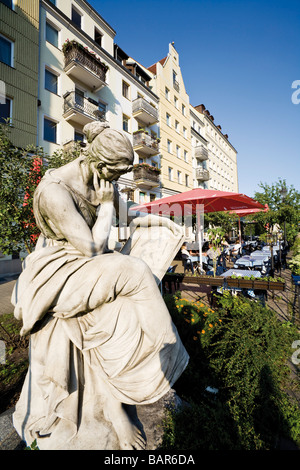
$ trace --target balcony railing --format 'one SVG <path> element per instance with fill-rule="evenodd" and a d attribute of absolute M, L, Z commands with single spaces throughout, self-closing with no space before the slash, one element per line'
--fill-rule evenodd
<path fill-rule="evenodd" d="M 148 167 L 148 165 L 142 166 L 144 165 L 138 165 L 135 167 L 133 167 L 133 178 L 135 182 L 138 187 L 149 188 L 153 188 L 159 186 L 160 181 L 159 176 L 160 172 L 159 171 L 157 172 L 154 168 Z"/>
<path fill-rule="evenodd" d="M 173 80 L 173 85 L 174 89 L 178 92 L 180 91 L 179 82 L 177 80 Z"/>
<path fill-rule="evenodd" d="M 151 125 L 157 122 L 158 122 L 158 110 L 143 98 L 139 97 L 133 101 L 133 109 L 132 107 L 133 117 L 134 117 L 140 121 L 147 125 Z"/>
<path fill-rule="evenodd" d="M 209 171 L 206 169 L 200 168 L 196 168 L 196 179 L 200 180 L 205 181 L 209 180 L 210 176 L 209 175 Z"/>
<path fill-rule="evenodd" d="M 73 91 L 65 94 L 64 99 L 63 115 L 66 120 L 71 120 L 83 125 L 89 122 L 96 120 L 101 121 L 105 121 L 105 117 L 103 112 L 99 108 L 95 101 L 77 94 Z"/>
<path fill-rule="evenodd" d="M 140 131 L 142 132 L 138 132 L 133 135 L 133 146 L 134 150 L 140 153 L 148 155 L 154 155 L 159 153 L 159 139 L 156 138 L 149 134 L 144 131 Z"/>
<path fill-rule="evenodd" d="M 64 69 L 67 74 L 79 80 L 92 89 L 97 90 L 101 89 L 104 86 L 106 86 L 106 76 L 107 66 L 95 57 L 80 44 L 70 42 L 63 50 L 65 58 L 65 67 Z"/>
<path fill-rule="evenodd" d="M 202 161 L 207 160 L 208 158 L 208 152 L 206 148 L 204 146 L 200 145 L 201 146 L 196 146 L 194 149 L 194 154 L 196 158 Z"/>

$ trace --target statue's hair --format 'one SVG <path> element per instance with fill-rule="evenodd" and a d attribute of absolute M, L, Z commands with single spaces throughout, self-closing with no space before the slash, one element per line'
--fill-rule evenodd
<path fill-rule="evenodd" d="M 113 168 L 116 164 L 120 168 L 124 167 L 124 172 L 131 170 L 134 157 L 132 145 L 130 141 L 126 135 L 118 130 L 110 129 L 107 123 L 94 122 L 86 125 L 83 130 L 86 135 L 88 143 L 87 147 L 83 152 L 85 162 L 88 163 L 96 162 L 103 163 L 108 167 Z"/>

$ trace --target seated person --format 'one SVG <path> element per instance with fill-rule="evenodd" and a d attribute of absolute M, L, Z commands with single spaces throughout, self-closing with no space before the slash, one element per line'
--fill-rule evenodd
<path fill-rule="evenodd" d="M 208 257 L 213 260 L 217 258 L 221 253 L 219 247 L 214 248 L 212 244 L 210 244 L 209 247 L 209 249 L 206 254 L 207 254 Z"/>
<path fill-rule="evenodd" d="M 241 251 L 242 246 L 239 242 L 235 244 L 231 250 L 231 256 L 233 256 L 233 257 L 238 255 Z"/>
<path fill-rule="evenodd" d="M 188 269 L 189 265 L 191 268 L 192 274 L 194 274 L 194 270 L 193 263 L 191 259 L 191 254 L 187 249 L 187 247 L 184 243 L 181 248 L 181 253 L 182 259 L 184 262 L 184 270 Z"/>

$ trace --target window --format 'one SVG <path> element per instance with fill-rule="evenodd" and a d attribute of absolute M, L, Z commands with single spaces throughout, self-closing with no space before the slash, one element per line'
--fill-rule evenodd
<path fill-rule="evenodd" d="M 178 100 L 176 96 L 174 96 L 174 104 L 177 109 L 178 109 Z"/>
<path fill-rule="evenodd" d="M 180 133 L 179 132 L 179 123 L 176 119 L 175 122 L 175 128 L 176 132 Z"/>
<path fill-rule="evenodd" d="M 177 179 L 179 184 L 181 184 L 182 180 L 181 182 L 181 171 L 178 170 L 177 173 Z"/>
<path fill-rule="evenodd" d="M 81 28 L 82 16 L 78 10 L 73 6 L 72 5 L 71 17 L 72 21 L 80 28 Z"/>
<path fill-rule="evenodd" d="M 171 118 L 169 114 L 167 112 L 166 115 L 166 122 L 168 126 L 171 126 Z"/>
<path fill-rule="evenodd" d="M 141 204 L 145 202 L 145 193 L 143 192 L 139 192 L 139 203 Z"/>
<path fill-rule="evenodd" d="M 184 126 L 183 128 L 183 134 L 184 138 L 187 138 L 187 130 Z"/>
<path fill-rule="evenodd" d="M 56 0 L 50 0 L 50 2 L 56 6 Z"/>
<path fill-rule="evenodd" d="M 185 117 L 185 105 L 182 104 L 182 113 Z"/>
<path fill-rule="evenodd" d="M 185 149 L 184 151 L 184 161 L 187 162 L 188 160 L 188 153 Z"/>
<path fill-rule="evenodd" d="M 107 109 L 107 105 L 105 103 L 99 102 L 98 103 L 98 108 L 101 113 L 101 116 L 103 120 L 105 120 Z"/>
<path fill-rule="evenodd" d="M 11 0 L 0 0 L 0 3 L 2 3 L 11 9 L 13 8 L 13 1 Z"/>
<path fill-rule="evenodd" d="M 166 86 L 165 89 L 165 97 L 168 101 L 170 97 L 169 93 L 170 93 L 168 88 Z"/>
<path fill-rule="evenodd" d="M 178 158 L 181 158 L 181 151 L 180 146 L 176 145 L 176 154 Z"/>
<path fill-rule="evenodd" d="M 189 184 L 189 175 L 185 174 L 185 184 L 188 188 Z"/>
<path fill-rule="evenodd" d="M 156 199 L 156 195 L 151 193 L 150 194 L 150 202 L 154 201 Z"/>
<path fill-rule="evenodd" d="M 56 47 L 58 47 L 58 30 L 52 26 L 49 22 L 46 22 L 46 40 Z"/>
<path fill-rule="evenodd" d="M 127 116 L 123 114 L 123 130 L 127 132 L 129 132 L 129 120 L 128 116 Z"/>
<path fill-rule="evenodd" d="M 94 35 L 94 39 L 97 44 L 101 47 L 102 45 L 102 39 L 103 35 L 100 31 L 95 28 Z"/>
<path fill-rule="evenodd" d="M 122 94 L 125 98 L 130 99 L 129 93 L 130 89 L 130 87 L 126 82 L 122 81 Z"/>
<path fill-rule="evenodd" d="M 45 89 L 46 89 L 51 92 L 57 94 L 58 92 L 58 78 L 56 74 L 47 69 L 45 69 Z"/>
<path fill-rule="evenodd" d="M 173 179 L 173 169 L 170 167 L 168 167 L 168 176 L 170 181 L 174 180 Z"/>
<path fill-rule="evenodd" d="M 56 143 L 57 139 L 57 123 L 47 118 L 44 118 L 44 140 L 51 142 Z"/>
<path fill-rule="evenodd" d="M 13 67 L 13 42 L 0 35 L 0 61 L 12 67 Z"/>
<path fill-rule="evenodd" d="M 12 100 L 11 100 L 8 98 L 6 98 L 4 103 L 4 100 L 0 100 L 0 123 L 2 123 L 6 120 L 11 118 L 12 116 L 11 110 L 12 106 Z"/>
<path fill-rule="evenodd" d="M 169 140 L 167 140 L 167 148 L 169 153 L 172 153 L 172 142 Z"/>
<path fill-rule="evenodd" d="M 84 142 L 84 134 L 79 131 L 76 131 L 75 129 L 74 134 L 74 140 L 77 142 Z"/>

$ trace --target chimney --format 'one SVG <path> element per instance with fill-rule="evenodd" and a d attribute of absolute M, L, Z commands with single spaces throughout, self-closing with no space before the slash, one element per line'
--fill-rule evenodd
<path fill-rule="evenodd" d="M 221 131 L 221 129 L 222 129 L 220 125 L 215 126 Z"/>
<path fill-rule="evenodd" d="M 228 141 L 228 134 L 224 134 L 224 136 Z"/>
<path fill-rule="evenodd" d="M 200 105 L 195 106 L 195 109 L 202 114 L 206 113 L 205 112 L 205 108 L 204 104 L 200 104 Z"/>

